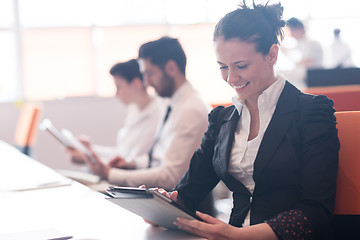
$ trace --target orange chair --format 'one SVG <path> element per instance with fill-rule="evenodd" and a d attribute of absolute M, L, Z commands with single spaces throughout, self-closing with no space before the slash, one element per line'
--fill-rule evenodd
<path fill-rule="evenodd" d="M 306 89 L 303 90 L 303 92 L 316 95 L 324 95 L 328 97 L 334 101 L 334 108 L 338 111 L 359 111 L 360 109 L 360 85 L 344 85 L 340 86 L 336 86 L 318 87 L 313 87 Z"/>
<path fill-rule="evenodd" d="M 233 103 L 231 102 L 225 102 L 221 103 L 213 103 L 211 104 L 212 108 L 216 108 L 218 106 L 222 106 L 227 107 L 231 105 L 233 105 Z"/>
<path fill-rule="evenodd" d="M 316 95 L 324 95 L 328 97 L 334 101 L 334 108 L 338 111 L 360 111 L 360 85 L 341 85 L 337 86 L 333 86 L 315 87 L 311 87 L 303 90 L 303 92 Z M 226 107 L 233 104 L 230 102 L 223 102 L 221 103 L 213 103 L 210 105 L 214 108 L 220 105 L 222 105 Z"/>
<path fill-rule="evenodd" d="M 31 148 L 34 147 L 38 130 L 38 124 L 42 110 L 42 104 L 38 103 L 25 103 L 21 108 L 20 116 L 17 123 L 16 128 L 14 139 L 15 144 L 18 149 L 25 154 L 31 155 Z"/>
<path fill-rule="evenodd" d="M 335 233 L 338 239 L 360 239 L 360 111 L 349 111 L 345 112 L 337 112 L 335 113 L 337 121 L 338 134 L 340 141 L 339 166 L 338 170 L 337 185 L 335 208 L 335 216 L 333 221 Z M 355 234 L 359 234 L 354 238 Z"/>

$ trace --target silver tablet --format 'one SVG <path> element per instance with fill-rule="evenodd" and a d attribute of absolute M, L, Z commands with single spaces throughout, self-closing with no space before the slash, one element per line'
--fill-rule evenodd
<path fill-rule="evenodd" d="M 179 216 L 180 217 L 190 219 L 196 219 L 202 221 L 195 213 L 189 210 L 172 200 L 154 190 L 144 189 L 140 188 L 118 187 L 109 187 L 106 192 L 113 198 L 108 198 L 108 200 L 160 226 L 169 229 L 179 229 L 173 224 Z"/>

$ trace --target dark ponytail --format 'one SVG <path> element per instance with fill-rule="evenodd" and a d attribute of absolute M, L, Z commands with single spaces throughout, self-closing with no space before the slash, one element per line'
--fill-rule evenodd
<path fill-rule="evenodd" d="M 247 6 L 244 0 L 243 1 L 239 8 L 225 15 L 217 24 L 214 31 L 214 42 L 221 36 L 224 40 L 228 40 L 232 38 L 236 38 L 242 41 L 256 44 L 256 50 L 265 55 L 269 52 L 270 48 L 273 44 L 279 44 L 283 37 L 283 32 L 282 27 L 285 27 L 285 22 L 282 18 L 283 12 L 283 8 L 280 3 L 269 5 L 266 3 L 265 5 L 257 4 L 253 1 L 252 7 Z"/>

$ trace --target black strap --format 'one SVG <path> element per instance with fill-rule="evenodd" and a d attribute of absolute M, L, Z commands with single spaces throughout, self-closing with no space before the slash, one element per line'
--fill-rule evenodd
<path fill-rule="evenodd" d="M 167 111 L 164 118 L 163 122 L 158 132 L 157 131 L 157 136 L 150 150 L 148 155 L 149 157 L 149 161 L 148 168 L 152 167 L 151 166 L 152 160 L 153 160 L 152 158 L 152 154 L 155 147 L 159 140 L 164 126 L 168 118 L 171 111 L 171 106 L 168 106 Z"/>

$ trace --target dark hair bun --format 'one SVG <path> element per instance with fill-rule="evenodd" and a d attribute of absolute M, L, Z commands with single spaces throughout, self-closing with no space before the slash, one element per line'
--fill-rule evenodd
<path fill-rule="evenodd" d="M 284 34 L 282 29 L 285 25 L 285 21 L 282 19 L 283 9 L 280 3 L 271 5 L 265 4 L 255 4 L 255 0 L 253 0 L 252 6 L 247 6 L 245 0 L 243 0 L 243 3 L 239 5 L 239 8 L 225 15 L 217 24 L 214 31 L 214 42 L 218 37 L 223 37 L 225 40 L 233 38 L 237 38 L 245 42 L 256 44 L 256 50 L 264 55 L 268 53 L 273 44 L 280 44 Z"/>
<path fill-rule="evenodd" d="M 282 19 L 283 15 L 283 10 L 284 10 L 283 6 L 279 3 L 275 4 L 269 5 L 254 5 L 254 10 L 256 10 L 261 11 L 261 12 L 268 21 L 269 25 L 271 25 L 273 28 L 276 34 L 282 41 L 283 37 L 283 33 L 282 29 L 285 25 L 285 21 Z"/>

